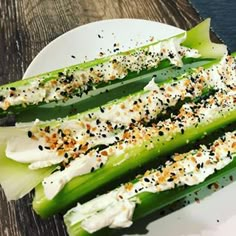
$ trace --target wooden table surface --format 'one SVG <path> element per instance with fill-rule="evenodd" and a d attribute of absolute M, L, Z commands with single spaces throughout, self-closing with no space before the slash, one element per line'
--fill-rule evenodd
<path fill-rule="evenodd" d="M 84 24 L 104 19 L 121 18 L 138 18 L 152 20 L 165 23 L 179 27 L 183 29 L 188 29 L 200 22 L 200 17 L 187 0 L 93 0 L 11 0 L 0 0 L 0 84 L 21 79 L 24 72 L 37 53 L 55 38 L 71 29 Z M 60 216 L 47 220 L 41 220 L 31 209 L 31 204 L 32 196 L 27 196 L 22 199 L 15 202 L 7 202 L 3 193 L 0 189 L 0 236 L 6 235 L 13 236 L 40 236 L 66 235 L 64 226 Z"/>

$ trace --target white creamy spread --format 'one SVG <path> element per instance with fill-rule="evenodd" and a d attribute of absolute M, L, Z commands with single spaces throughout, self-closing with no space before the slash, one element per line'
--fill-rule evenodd
<path fill-rule="evenodd" d="M 76 160 L 71 161 L 70 166 L 69 168 L 65 168 L 65 169 L 61 171 L 57 171 L 52 174 L 44 179 L 42 183 L 45 190 L 46 197 L 51 200 L 64 186 L 67 183 L 73 178 L 79 175 L 82 175 L 91 172 L 91 170 L 95 171 L 93 170 L 100 168 L 107 160 L 107 156 L 103 155 L 102 155 L 98 157 L 96 156 L 97 152 L 93 150 L 89 153 L 89 157 L 85 155 L 81 155 L 80 158 L 74 159 Z"/>
<path fill-rule="evenodd" d="M 219 92 L 210 97 L 202 103 L 200 104 L 191 103 L 183 105 L 179 114 L 171 117 L 173 118 L 158 122 L 155 127 L 149 127 L 137 126 L 130 130 L 126 132 L 126 137 L 123 142 L 123 144 L 118 143 L 100 151 L 97 151 L 96 156 L 102 157 L 104 152 L 106 155 L 103 165 L 110 158 L 120 157 L 118 161 L 128 158 L 135 152 L 135 147 L 144 145 L 145 142 L 150 142 L 150 138 L 153 141 L 145 148 L 148 150 L 154 149 L 154 147 L 161 144 L 157 141 L 161 136 L 165 135 L 165 140 L 168 141 L 173 137 L 179 134 L 183 134 L 187 129 L 199 124 L 200 123 L 206 125 L 214 119 L 220 118 L 220 117 L 224 118 L 224 114 L 234 110 L 236 105 L 234 100 L 236 95 L 235 91 L 234 96 L 228 95 L 224 93 Z M 66 171 L 62 171 L 60 174 L 56 175 L 55 173 L 51 175 L 52 182 L 47 181 L 43 183 L 45 194 L 47 197 L 49 195 L 48 191 L 50 191 L 50 197 L 53 197 L 59 192 L 60 188 L 55 189 L 53 186 L 55 180 L 55 186 L 60 182 L 62 188 L 64 185 L 71 168 L 70 180 L 72 178 L 71 174 L 75 177 L 85 173 L 83 172 L 73 172 L 74 166 L 68 166 Z M 124 154 L 128 152 L 127 156 L 122 156 L 121 149 Z M 98 164 L 93 167 L 93 170 L 97 169 Z M 86 158 L 90 158 L 88 153 Z M 51 186 L 53 189 L 49 190 Z M 54 191 L 52 195 L 51 191 Z M 72 161 L 70 164 L 74 163 Z"/>
<path fill-rule="evenodd" d="M 79 204 L 67 213 L 64 218 L 67 224 L 72 225 L 80 222 L 83 229 L 90 233 L 93 233 L 105 227 L 129 227 L 132 223 L 132 216 L 137 202 L 138 204 L 138 194 L 142 192 L 150 192 L 154 193 L 172 189 L 178 186 L 188 185 L 189 186 L 196 185 L 204 181 L 205 179 L 216 171 L 222 169 L 231 162 L 236 154 L 236 131 L 226 133 L 224 137 L 218 139 L 208 148 L 203 145 L 197 150 L 193 150 L 187 153 L 181 154 L 176 154 L 172 156 L 172 160 L 165 163 L 165 165 L 156 170 L 147 171 L 135 184 L 128 183 L 106 194 L 100 196 L 82 205 Z M 117 220 L 118 219 L 118 224 L 114 224 Z"/>
<path fill-rule="evenodd" d="M 81 91 L 89 90 L 89 82 L 93 85 L 102 82 L 106 82 L 118 79 L 123 79 L 128 73 L 128 71 L 138 72 L 144 69 L 148 69 L 152 67 L 157 67 L 160 61 L 166 59 L 170 60 L 170 63 L 177 66 L 182 66 L 182 57 L 198 57 L 200 56 L 197 50 L 184 47 L 180 45 L 186 39 L 186 33 L 181 37 L 173 38 L 163 41 L 158 42 L 147 48 L 134 50 L 134 52 L 129 54 L 119 55 L 112 56 L 109 61 L 103 63 L 83 70 L 67 71 L 58 74 L 58 77 L 54 79 L 48 79 L 51 78 L 46 76 L 33 80 L 29 80 L 28 83 L 23 86 L 10 87 L 4 86 L 0 88 L 0 109 L 7 110 L 10 106 L 21 105 L 37 104 L 41 102 L 47 102 L 68 99 L 72 95 L 81 94 Z"/>
<path fill-rule="evenodd" d="M 156 86 L 153 79 L 145 88 L 146 92 L 129 97 L 125 101 L 109 105 L 91 113 L 82 116 L 82 117 L 71 120 L 64 120 L 51 127 L 42 129 L 43 122 L 37 121 L 34 123 L 18 126 L 18 128 L 26 129 L 32 127 L 29 132 L 35 137 L 28 136 L 25 130 L 25 136 L 13 136 L 7 146 L 7 157 L 23 163 L 32 163 L 31 168 L 40 168 L 40 163 L 42 163 L 42 168 L 46 166 L 45 160 L 52 164 L 58 163 L 64 160 L 62 156 L 63 152 L 59 147 L 64 148 L 68 156 L 74 155 L 74 148 L 86 144 L 85 152 L 92 147 L 99 145 L 108 145 L 122 139 L 124 131 L 123 130 L 133 123 L 138 123 L 143 120 L 147 122 L 154 118 L 168 107 L 173 106 L 181 99 L 197 97 L 201 95 L 203 86 L 197 79 L 192 82 L 187 78 L 171 83 L 164 84 L 161 86 Z M 63 144 L 65 138 L 70 140 L 73 144 L 70 149 Z M 62 132 L 70 133 L 65 137 L 61 135 Z M 53 160 L 57 154 L 58 156 L 57 161 Z M 84 153 L 80 149 L 78 154 Z M 34 148 L 34 155 L 31 155 Z M 187 92 L 191 89 L 191 93 Z"/>
<path fill-rule="evenodd" d="M 136 205 L 135 201 L 131 201 L 128 199 L 123 200 L 118 197 L 116 190 L 104 195 L 98 197 L 84 204 L 83 205 L 79 204 L 74 208 L 67 213 L 67 215 L 70 215 L 70 223 L 73 224 L 82 221 L 83 228 L 85 228 L 88 232 L 92 233 L 108 225 L 110 228 L 125 227 L 129 227 L 132 223 L 132 215 Z M 97 213 L 99 210 L 100 214 L 98 216 Z"/>
<path fill-rule="evenodd" d="M 154 91 L 159 90 L 159 86 L 155 83 L 155 78 L 152 78 L 146 86 L 144 87 L 144 91 Z"/>
<path fill-rule="evenodd" d="M 183 53 L 186 57 L 190 57 L 195 58 L 200 56 L 197 50 L 193 49 L 191 49 L 181 46 L 181 44 L 184 40 L 182 39 L 184 38 L 170 38 L 169 40 L 163 41 L 162 41 L 158 44 L 156 44 L 150 47 L 149 51 L 153 54 L 159 53 L 159 55 L 161 51 L 160 60 L 167 58 L 168 58 L 173 65 L 179 66 L 179 67 L 183 65 L 182 62 Z M 184 39 L 186 39 L 186 35 L 185 33 L 185 37 Z"/>
<path fill-rule="evenodd" d="M 132 218 L 133 212 L 135 208 L 135 203 L 131 201 L 127 200 L 124 200 L 120 201 L 114 201 L 104 210 L 98 215 L 99 214 L 96 214 L 92 216 L 88 219 L 83 220 L 81 226 L 87 231 L 91 233 L 96 232 L 97 230 L 107 226 L 109 226 L 109 228 L 118 228 L 122 227 L 123 228 L 130 227 L 132 223 Z"/>
<path fill-rule="evenodd" d="M 146 136 L 150 135 L 155 137 L 156 133 L 165 131 L 162 127 L 169 127 L 169 134 L 166 134 L 166 140 L 172 136 L 174 132 L 179 132 L 200 121 L 209 121 L 214 113 L 219 115 L 226 111 L 234 108 L 234 101 L 236 78 L 234 69 L 235 67 L 235 61 L 230 57 L 226 57 L 222 59 L 221 63 L 206 70 L 201 69 L 197 69 L 194 74 L 186 78 L 157 86 L 152 79 L 145 88 L 145 92 L 130 97 L 121 102 L 105 106 L 96 111 L 80 116 L 72 120 L 62 120 L 49 127 L 38 121 L 33 124 L 31 130 L 25 131 L 25 135 L 11 136 L 8 142 L 6 152 L 7 157 L 19 162 L 26 163 L 30 163 L 29 168 L 33 169 L 42 168 L 59 163 L 65 167 L 59 173 L 55 172 L 48 179 L 44 181 L 45 194 L 50 198 L 56 195 L 65 184 L 73 178 L 99 168 L 106 163 L 108 156 L 115 155 L 121 155 L 125 149 L 137 142 L 143 142 L 138 137 Z M 185 117 L 184 121 L 177 121 L 174 123 L 170 120 L 157 123 L 157 127 L 152 127 L 146 128 L 139 124 L 140 121 L 148 122 L 154 118 L 168 107 L 176 105 L 178 101 L 187 98 L 193 98 L 201 95 L 203 88 L 208 87 L 218 88 L 219 85 L 221 90 L 226 91 L 228 95 L 218 93 L 218 97 L 210 97 L 205 105 L 196 113 L 194 104 L 188 103 L 183 106 L 181 110 Z M 99 151 L 96 149 L 88 152 L 89 149 L 98 145 L 110 145 L 114 145 Z M 127 130 L 132 123 L 139 127 L 132 130 Z M 222 108 L 217 105 L 226 102 L 226 107 Z M 189 119 L 193 114 L 197 114 L 199 118 Z M 119 143 L 121 140 L 129 140 L 124 144 Z M 27 124 L 23 129 L 29 128 L 31 124 Z M 83 161 L 86 157 L 91 159 L 88 161 Z M 133 135 L 136 141 L 131 140 Z M 151 149 L 151 144 L 146 148 Z M 217 72 L 221 76 L 216 76 Z M 181 123 L 184 127 L 180 128 Z"/>
<path fill-rule="evenodd" d="M 43 152 L 39 147 L 39 142 L 34 142 L 30 139 L 26 139 L 22 140 L 21 136 L 17 136 L 15 137 L 13 136 L 8 139 L 6 151 L 6 156 L 16 161 L 24 163 L 29 163 L 51 161 L 55 161 L 55 164 L 60 162 L 65 158 L 61 157 L 58 157 L 57 153 L 46 149 Z"/>
<path fill-rule="evenodd" d="M 234 87 L 236 78 L 234 69 L 235 65 L 234 60 L 229 65 L 229 59 L 226 67 L 226 59 L 225 57 L 219 65 L 206 70 L 197 71 L 195 75 L 202 74 L 201 78 L 195 78 L 191 81 L 189 78 L 170 83 L 163 84 L 162 86 L 158 86 L 154 83 L 154 79 L 150 81 L 148 85 L 144 88 L 145 92 L 137 95 L 131 96 L 123 102 L 115 103 L 104 107 L 99 110 L 71 120 L 64 120 L 55 127 L 50 128 L 50 133 L 43 132 L 39 127 L 44 123 L 36 122 L 31 129 L 36 139 L 28 139 L 27 135 L 24 137 L 12 137 L 8 145 L 8 149 L 7 156 L 19 162 L 37 163 L 33 168 L 40 167 L 41 155 L 49 156 L 46 158 L 54 163 L 58 161 L 52 161 L 52 157 L 59 155 L 59 159 L 62 160 L 61 156 L 62 152 L 58 153 L 57 148 L 51 148 L 48 150 L 48 146 L 56 146 L 51 144 L 53 134 L 56 134 L 56 138 L 59 139 L 57 147 L 63 142 L 62 138 L 57 134 L 60 130 L 70 130 L 71 134 L 70 137 L 79 145 L 88 143 L 86 150 L 97 145 L 109 145 L 121 139 L 123 135 L 122 126 L 126 128 L 133 123 L 138 123 L 143 120 L 148 122 L 162 112 L 168 107 L 175 106 L 179 100 L 187 98 L 193 98 L 201 95 L 203 88 L 208 87 L 228 89 L 226 86 Z M 25 143 L 31 147 L 31 151 L 25 149 Z M 33 146 L 36 154 L 32 157 Z M 70 150 L 68 155 L 73 154 L 73 150 Z M 37 147 L 42 145 L 43 151 Z M 45 167 L 45 163 L 42 163 L 42 167 Z"/>
<path fill-rule="evenodd" d="M 115 152 L 112 148 L 104 151 L 99 152 L 95 150 L 90 151 L 87 155 L 82 155 L 78 158 L 74 160 L 71 161 L 68 167 L 67 167 L 63 170 L 54 172 L 49 176 L 44 179 L 42 183 L 46 197 L 49 199 L 53 199 L 60 191 L 65 185 L 67 183 L 72 179 L 78 176 L 86 174 L 102 167 L 106 163 L 108 159 L 108 155 L 111 155 L 111 151 L 114 154 L 118 155 L 122 155 L 124 153 L 124 149 L 125 145 L 122 145 L 122 149 L 118 148 L 117 148 Z"/>

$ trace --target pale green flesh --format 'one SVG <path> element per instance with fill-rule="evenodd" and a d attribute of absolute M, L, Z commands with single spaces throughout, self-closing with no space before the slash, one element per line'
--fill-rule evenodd
<path fill-rule="evenodd" d="M 42 182 L 43 179 L 47 176 L 53 171 L 54 167 L 45 168 L 43 169 L 39 169 L 35 171 L 30 170 L 27 165 L 17 162 L 14 161 L 10 159 L 5 156 L 5 148 L 3 145 L 0 149 L 0 184 L 4 190 L 6 196 L 8 200 L 16 200 L 24 196 L 32 190 L 37 185 Z"/>

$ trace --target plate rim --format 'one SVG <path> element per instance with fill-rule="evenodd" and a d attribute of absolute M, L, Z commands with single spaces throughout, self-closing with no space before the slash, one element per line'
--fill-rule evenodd
<path fill-rule="evenodd" d="M 172 28 L 172 29 L 180 32 L 184 32 L 186 31 L 178 27 L 164 23 L 152 20 L 143 19 L 137 18 L 115 18 L 111 19 L 105 19 L 97 21 L 90 22 L 73 28 L 63 33 L 55 38 L 42 48 L 32 60 L 25 71 L 23 75 L 22 79 L 25 79 L 34 76 L 35 76 L 39 73 L 31 75 L 31 70 L 35 65 L 33 64 L 37 64 L 38 59 L 40 58 L 42 54 L 46 52 L 53 44 L 57 43 L 57 41 L 61 40 L 69 34 L 76 32 L 78 30 L 88 27 L 92 26 L 106 23 L 121 22 L 123 21 L 124 22 L 128 21 L 133 22 L 131 21 L 138 22 L 139 22 L 155 24 L 168 27 L 168 28 Z M 42 70 L 42 73 L 47 73 L 47 71 L 43 72 Z"/>

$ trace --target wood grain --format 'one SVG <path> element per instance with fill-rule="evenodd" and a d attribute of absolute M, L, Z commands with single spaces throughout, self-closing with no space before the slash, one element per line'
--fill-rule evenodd
<path fill-rule="evenodd" d="M 0 84 L 20 79 L 29 64 L 39 51 L 51 41 L 60 35 L 73 28 L 83 24 L 104 19 L 119 18 L 140 18 L 162 22 L 176 26 L 184 29 L 188 29 L 199 22 L 200 18 L 196 12 L 191 6 L 187 0 L 128 0 L 36 0 L 0 0 Z M 31 211 L 31 205 L 32 195 L 26 197 L 16 202 L 7 202 L 2 191 L 0 191 L 0 235 L 19 236 L 32 235 L 30 236 L 66 235 L 65 229 L 60 216 L 47 220 L 41 220 Z"/>

